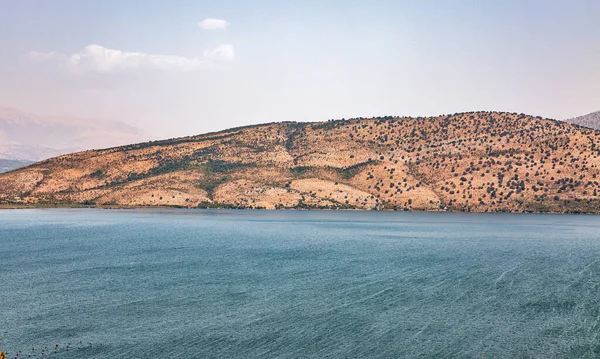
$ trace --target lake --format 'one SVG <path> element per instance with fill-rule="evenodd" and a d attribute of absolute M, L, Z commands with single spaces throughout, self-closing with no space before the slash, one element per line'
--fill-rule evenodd
<path fill-rule="evenodd" d="M 335 211 L 151 210 L 52 209 L 48 210 L 0 210 L 0 348 L 11 358 L 21 351 L 20 357 L 91 358 L 452 358 L 600 358 L 600 217 L 579 215 L 483 214 Z"/>

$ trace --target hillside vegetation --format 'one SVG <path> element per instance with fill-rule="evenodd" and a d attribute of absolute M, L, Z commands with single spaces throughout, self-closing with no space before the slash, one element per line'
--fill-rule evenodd
<path fill-rule="evenodd" d="M 600 132 L 556 121 L 512 113 L 474 112 L 425 118 L 405 118 L 393 117 L 341 120 L 316 123 L 276 123 L 238 128 L 211 134 L 138 144 L 96 151 L 88 151 L 56 157 L 0 176 L 0 202 L 7 204 L 64 205 L 223 207 L 246 208 L 311 208 L 424 210 L 550 212 L 600 212 L 598 192 L 600 188 Z"/>

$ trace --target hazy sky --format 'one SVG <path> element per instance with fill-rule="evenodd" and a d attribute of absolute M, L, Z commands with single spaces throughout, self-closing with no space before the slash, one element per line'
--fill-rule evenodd
<path fill-rule="evenodd" d="M 395 115 L 430 115 L 476 110 L 502 110 L 562 119 L 600 110 L 600 0 L 552 0 L 360 1 L 346 0 L 250 1 L 52 0 L 0 0 L 0 105 L 42 113 L 121 120 L 145 129 L 160 138 L 201 133 L 246 124 L 288 120 L 311 121 L 362 116 Z"/>

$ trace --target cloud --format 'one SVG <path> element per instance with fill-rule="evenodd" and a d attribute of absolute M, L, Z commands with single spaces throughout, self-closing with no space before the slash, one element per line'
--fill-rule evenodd
<path fill-rule="evenodd" d="M 43 62 L 44 61 L 48 61 L 60 59 L 66 59 L 66 56 L 61 54 L 54 51 L 46 53 L 34 51 L 29 51 L 28 56 L 31 60 Z"/>
<path fill-rule="evenodd" d="M 229 24 L 227 21 L 219 19 L 207 18 L 198 23 L 198 26 L 203 29 L 206 30 L 222 30 L 227 28 Z"/>
<path fill-rule="evenodd" d="M 222 44 L 216 48 L 209 50 L 204 51 L 203 55 L 207 59 L 221 61 L 227 61 L 229 62 L 234 60 L 235 56 L 234 49 L 232 45 L 226 44 Z"/>
<path fill-rule="evenodd" d="M 29 51 L 28 56 L 31 60 L 41 62 L 52 62 L 57 63 L 77 72 L 89 72 L 106 73 L 128 71 L 151 70 L 194 71 L 207 69 L 215 67 L 214 61 L 232 61 L 234 56 L 233 45 L 221 45 L 214 49 L 205 51 L 202 57 L 189 58 L 180 56 L 151 54 L 110 49 L 97 45 L 88 45 L 82 51 L 69 55 L 58 53 L 54 51 L 46 53 L 34 51 Z"/>

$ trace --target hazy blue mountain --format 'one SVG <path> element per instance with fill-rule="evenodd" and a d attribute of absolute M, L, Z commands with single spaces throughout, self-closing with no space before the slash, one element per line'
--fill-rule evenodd
<path fill-rule="evenodd" d="M 600 130 L 600 111 L 596 111 L 598 112 L 594 112 L 587 115 L 581 116 L 574 118 L 565 120 L 566 122 L 586 127 L 595 129 Z"/>
<path fill-rule="evenodd" d="M 84 150 L 105 148 L 150 140 L 151 136 L 139 129 L 118 121 L 105 121 L 94 119 L 41 115 L 11 108 L 0 108 L 0 159 L 27 161 L 37 161 L 62 154 Z"/>
<path fill-rule="evenodd" d="M 13 160 L 12 160 L 0 159 L 0 173 L 8 172 L 9 171 L 18 168 L 26 166 L 34 162 L 29 161 Z"/>

